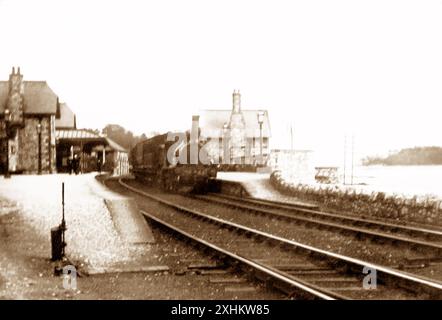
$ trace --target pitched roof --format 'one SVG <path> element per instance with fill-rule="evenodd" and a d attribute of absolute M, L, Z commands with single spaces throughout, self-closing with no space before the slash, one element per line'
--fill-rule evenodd
<path fill-rule="evenodd" d="M 57 129 L 56 132 L 56 138 L 59 139 L 80 140 L 96 140 L 103 139 L 105 138 L 89 130 L 83 129 L 77 129 L 73 130 L 67 129 Z"/>
<path fill-rule="evenodd" d="M 60 118 L 56 118 L 55 121 L 55 125 L 56 129 L 76 129 L 76 122 L 75 115 L 73 112 L 66 103 L 60 103 L 59 107 L 60 109 Z"/>
<path fill-rule="evenodd" d="M 127 152 L 127 150 L 108 137 L 101 135 L 86 129 L 56 129 L 56 137 L 59 141 L 64 140 L 72 142 L 74 141 L 93 142 L 99 142 L 107 145 L 110 149 L 123 152 Z"/>
<path fill-rule="evenodd" d="M 231 110 L 200 110 L 200 121 L 199 125 L 201 129 L 201 135 L 208 138 L 219 137 L 223 136 L 223 125 L 230 122 Z M 262 131 L 263 137 L 267 138 L 271 136 L 270 124 L 267 110 L 258 109 L 254 110 L 241 110 L 244 117 L 246 127 L 245 129 L 247 138 L 260 138 L 260 130 L 258 120 L 258 112 L 264 112 L 264 119 Z"/>
<path fill-rule="evenodd" d="M 57 96 L 48 85 L 45 81 L 23 81 L 24 91 L 24 114 L 55 114 L 57 105 Z M 6 106 L 9 92 L 9 81 L 0 81 L 0 112 L 3 112 Z"/>
<path fill-rule="evenodd" d="M 127 150 L 120 145 L 114 141 L 107 137 L 105 138 L 110 148 L 114 150 L 123 152 L 127 152 Z"/>

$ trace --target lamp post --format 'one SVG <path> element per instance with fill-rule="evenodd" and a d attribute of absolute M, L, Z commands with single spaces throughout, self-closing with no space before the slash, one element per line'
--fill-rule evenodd
<path fill-rule="evenodd" d="M 6 135 L 6 166 L 4 176 L 5 179 L 10 178 L 9 165 L 9 127 L 11 118 L 11 114 L 9 109 L 5 109 L 4 114 L 5 127 Z"/>
<path fill-rule="evenodd" d="M 262 166 L 263 162 L 263 134 L 262 130 L 264 119 L 264 112 L 260 111 L 257 116 L 258 117 L 258 121 L 260 130 L 260 163 Z"/>
<path fill-rule="evenodd" d="M 40 122 L 39 122 L 36 127 L 38 135 L 38 174 L 41 175 L 41 141 L 41 127 L 42 127 Z"/>
<path fill-rule="evenodd" d="M 222 162 L 223 164 L 227 164 L 230 159 L 228 158 L 229 156 L 228 143 L 227 139 L 228 127 L 228 123 L 224 123 L 223 128 L 223 139 L 222 144 L 223 158 Z"/>

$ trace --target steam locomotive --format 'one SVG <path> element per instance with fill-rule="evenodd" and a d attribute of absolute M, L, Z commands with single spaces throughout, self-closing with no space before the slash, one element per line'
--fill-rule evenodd
<path fill-rule="evenodd" d="M 187 193 L 204 193 L 208 190 L 211 179 L 216 178 L 217 170 L 217 166 L 212 164 L 201 162 L 200 153 L 203 147 L 199 141 L 199 137 L 200 133 L 198 123 L 198 116 L 194 116 L 191 131 L 161 134 L 138 143 L 130 152 L 130 160 L 132 173 L 136 179 L 150 185 L 156 185 L 167 191 Z"/>

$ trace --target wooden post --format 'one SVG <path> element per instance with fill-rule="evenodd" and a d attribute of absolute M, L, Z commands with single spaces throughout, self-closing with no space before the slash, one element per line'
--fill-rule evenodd
<path fill-rule="evenodd" d="M 81 151 L 80 156 L 80 173 L 83 173 L 83 160 L 84 162 L 83 157 L 83 141 L 80 141 L 80 153 Z"/>
<path fill-rule="evenodd" d="M 345 134 L 344 139 L 344 162 L 343 183 L 345 186 L 346 182 L 346 160 L 347 154 L 346 156 L 347 141 L 347 137 Z"/>
<path fill-rule="evenodd" d="M 62 257 L 66 256 L 65 255 L 65 245 L 66 247 L 65 238 L 65 231 L 66 229 L 65 216 L 64 203 L 65 205 L 64 198 L 64 182 L 62 182 L 62 221 L 61 225 L 62 235 Z"/>

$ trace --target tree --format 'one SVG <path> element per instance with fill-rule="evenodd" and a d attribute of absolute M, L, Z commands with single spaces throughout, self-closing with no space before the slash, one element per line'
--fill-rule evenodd
<path fill-rule="evenodd" d="M 137 143 L 143 139 L 147 139 L 146 134 L 143 133 L 141 136 L 135 136 L 130 130 L 126 130 L 125 128 L 117 124 L 108 124 L 102 129 L 102 133 L 123 147 L 129 150 Z"/>

